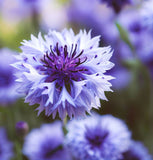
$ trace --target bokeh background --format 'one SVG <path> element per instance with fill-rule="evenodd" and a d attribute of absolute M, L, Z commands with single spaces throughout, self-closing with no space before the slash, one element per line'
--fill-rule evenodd
<path fill-rule="evenodd" d="M 153 153 L 153 1 L 142 0 L 128 1 L 123 4 L 118 5 L 114 3 L 113 5 L 107 3 L 107 1 L 97 0 L 12 0 L 0 0 L 0 126 L 6 128 L 9 140 L 11 140 L 14 144 L 14 160 L 19 160 L 26 159 L 21 152 L 22 146 L 16 131 L 15 126 L 18 121 L 24 121 L 28 123 L 29 131 L 40 126 L 45 123 L 50 123 L 54 121 L 51 117 L 46 117 L 44 113 L 43 113 L 38 117 L 35 110 L 37 106 L 30 106 L 24 102 L 23 96 L 17 94 L 14 80 L 13 71 L 10 64 L 14 62 L 13 54 L 20 54 L 21 50 L 20 49 L 21 43 L 24 39 L 29 40 L 31 34 L 37 36 L 39 32 L 46 34 L 50 29 L 54 29 L 60 31 L 66 28 L 72 28 L 77 33 L 81 29 L 91 30 L 93 36 L 100 35 L 101 39 L 100 46 L 111 46 L 114 52 L 111 61 L 115 63 L 115 67 L 107 73 L 115 77 L 117 79 L 112 80 L 112 88 L 114 92 L 106 93 L 108 101 L 101 101 L 101 108 L 94 111 L 102 115 L 110 114 L 125 121 L 132 133 L 132 139 L 142 141 L 152 155 Z"/>

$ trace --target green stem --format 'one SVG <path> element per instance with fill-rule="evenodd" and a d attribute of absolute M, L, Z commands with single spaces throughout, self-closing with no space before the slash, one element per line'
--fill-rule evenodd
<path fill-rule="evenodd" d="M 22 150 L 22 144 L 21 146 L 20 142 L 16 141 L 15 144 L 16 156 L 16 160 L 23 160 L 22 153 L 21 148 Z"/>
<path fill-rule="evenodd" d="M 66 115 L 63 121 L 63 132 L 65 136 L 68 132 L 68 131 L 66 127 L 67 123 L 67 115 Z"/>

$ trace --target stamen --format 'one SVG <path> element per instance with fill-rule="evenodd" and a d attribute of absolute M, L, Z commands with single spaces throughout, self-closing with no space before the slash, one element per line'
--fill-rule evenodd
<path fill-rule="evenodd" d="M 55 69 L 58 70 L 57 66 L 55 64 Z"/>
<path fill-rule="evenodd" d="M 84 50 L 82 50 L 79 55 L 78 55 L 74 58 L 77 58 L 83 54 Z"/>
<path fill-rule="evenodd" d="M 50 45 L 50 49 L 52 54 L 55 56 L 56 56 L 52 48 L 52 45 Z"/>
<path fill-rule="evenodd" d="M 85 57 L 85 58 L 81 63 L 81 59 L 79 57 L 79 61 L 76 63 L 75 67 L 79 66 L 79 65 L 84 63 L 87 59 L 87 57 Z"/>
<path fill-rule="evenodd" d="M 66 58 L 68 54 L 67 49 L 67 45 L 65 45 L 64 48 L 64 57 Z"/>
<path fill-rule="evenodd" d="M 39 59 L 43 62 L 46 63 L 48 61 L 45 60 L 45 56 L 44 54 L 43 59 Z"/>
<path fill-rule="evenodd" d="M 70 54 L 71 57 L 73 49 L 73 44 L 72 44 Z"/>
<path fill-rule="evenodd" d="M 86 59 L 79 64 L 83 64 L 87 59 L 87 57 L 84 58 Z"/>
<path fill-rule="evenodd" d="M 75 48 L 72 54 L 72 59 L 76 54 L 77 45 L 76 43 Z"/>
<path fill-rule="evenodd" d="M 58 43 L 56 43 L 56 52 L 58 56 L 60 56 L 60 52 L 58 47 Z"/>
<path fill-rule="evenodd" d="M 49 68 L 53 68 L 51 66 L 47 65 L 43 65 L 43 66 Z"/>
<path fill-rule="evenodd" d="M 47 51 L 46 56 L 50 61 L 54 62 L 49 56 Z"/>

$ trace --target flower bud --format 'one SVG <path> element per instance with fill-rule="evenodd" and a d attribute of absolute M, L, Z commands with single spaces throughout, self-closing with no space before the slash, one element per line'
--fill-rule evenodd
<path fill-rule="evenodd" d="M 15 125 L 17 135 L 21 136 L 22 137 L 23 137 L 27 134 L 29 130 L 29 126 L 28 126 L 27 122 L 23 121 L 20 121 L 16 123 L 16 127 Z"/>

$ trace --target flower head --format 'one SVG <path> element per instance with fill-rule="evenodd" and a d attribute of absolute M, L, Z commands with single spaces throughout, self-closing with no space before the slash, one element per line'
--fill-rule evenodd
<path fill-rule="evenodd" d="M 20 97 L 18 93 L 16 92 L 17 86 L 16 82 L 15 81 L 15 75 L 14 77 L 15 70 L 10 64 L 15 62 L 15 58 L 12 56 L 16 54 L 15 53 L 8 49 L 4 48 L 0 50 L 0 105 L 6 106 L 7 105 L 14 102 Z"/>
<path fill-rule="evenodd" d="M 132 2 L 132 0 L 101 0 L 103 4 L 104 3 L 105 3 L 109 6 L 113 8 L 116 13 L 120 12 L 120 11 L 124 5 L 125 6 L 127 4 L 131 4 Z"/>
<path fill-rule="evenodd" d="M 98 47 L 99 37 L 91 38 L 90 32 L 88 33 L 85 31 L 81 31 L 76 36 L 72 30 L 65 30 L 61 33 L 54 31 L 50 31 L 48 35 L 45 36 L 45 41 L 39 33 L 38 38 L 31 36 L 32 40 L 30 41 L 24 41 L 22 47 L 23 53 L 19 55 L 18 62 L 14 66 L 19 69 L 18 76 L 18 80 L 21 84 L 21 92 L 26 94 L 25 102 L 29 102 L 31 106 L 36 103 L 41 104 L 38 108 L 40 114 L 44 109 L 47 116 L 48 115 L 52 114 L 54 118 L 57 112 L 62 120 L 66 116 L 66 112 L 71 118 L 72 116 L 77 117 L 84 116 L 86 111 L 89 113 L 92 107 L 97 108 L 100 104 L 99 98 L 107 100 L 105 96 L 104 91 L 110 91 L 111 84 L 107 81 L 112 79 L 112 77 L 104 74 L 105 72 L 113 67 L 113 64 L 109 61 L 112 55 L 111 47 Z"/>
<path fill-rule="evenodd" d="M 148 29 L 153 31 L 153 26 L 152 28 L 153 24 L 153 1 L 151 0 L 145 0 L 147 1 L 143 1 L 142 5 L 141 12 L 143 19 L 143 25 L 148 28 Z"/>
<path fill-rule="evenodd" d="M 76 159 L 83 160 L 101 160 L 99 159 L 108 160 L 117 160 L 121 158 L 122 156 L 122 152 L 126 151 L 128 149 L 130 141 L 130 132 L 129 132 L 127 127 L 124 123 L 124 122 L 110 115 L 106 115 L 104 116 L 97 116 L 89 117 L 86 119 L 79 121 L 71 121 L 68 125 L 68 133 L 66 139 L 66 143 L 72 154 Z"/>
<path fill-rule="evenodd" d="M 12 158 L 13 154 L 13 145 L 8 139 L 6 134 L 6 130 L 4 128 L 0 128 L 0 159 L 3 160 L 10 160 Z"/>
<path fill-rule="evenodd" d="M 15 27 L 22 21 L 34 17 L 32 16 L 37 16 L 38 13 L 39 15 L 40 10 L 41 0 L 14 0 L 13 2 L 14 2 L 12 6 L 11 2 L 12 2 L 11 0 L 3 0 L 0 5 L 0 14 L 3 22 L 7 24 L 11 24 L 11 27 Z"/>
<path fill-rule="evenodd" d="M 41 2 L 40 7 L 39 16 L 40 26 L 43 30 L 48 31 L 49 28 L 60 30 L 63 28 L 65 28 L 67 24 L 67 7 L 64 7 L 66 6 L 62 4 L 64 3 L 59 3 L 59 1 L 55 0 L 42 0 L 44 1 L 39 1 Z"/>
<path fill-rule="evenodd" d="M 128 150 L 123 154 L 124 160 L 150 160 L 152 159 L 148 152 L 147 148 L 140 142 L 132 141 L 130 146 Z"/>
<path fill-rule="evenodd" d="M 16 124 L 15 129 L 16 127 L 16 132 L 18 136 L 23 137 L 28 133 L 29 129 L 28 123 L 24 121 L 18 121 Z"/>
<path fill-rule="evenodd" d="M 148 68 L 152 76 L 153 76 L 153 57 L 152 55 L 153 51 L 153 47 L 152 45 L 148 45 L 148 42 L 153 43 L 152 31 L 151 30 L 146 28 L 146 26 L 144 26 L 143 21 L 142 14 L 141 16 L 140 11 L 142 10 L 138 9 L 133 11 L 127 12 L 128 11 L 122 12 L 122 13 L 118 18 L 119 23 L 126 29 L 127 29 L 130 40 L 136 52 L 138 57 Z M 131 59 L 134 58 L 131 53 L 132 53 L 128 46 L 126 50 L 125 48 L 125 44 L 122 43 L 119 47 L 121 53 L 123 53 L 126 55 L 130 55 Z M 123 57 L 125 61 L 126 60 L 128 59 Z"/>
<path fill-rule="evenodd" d="M 31 160 L 69 160 L 69 157 L 67 152 L 63 145 L 64 136 L 62 130 L 62 126 L 60 122 L 55 122 L 51 124 L 46 124 L 42 125 L 40 129 L 34 129 L 26 136 L 25 141 L 23 147 L 23 154 L 25 155 Z"/>

